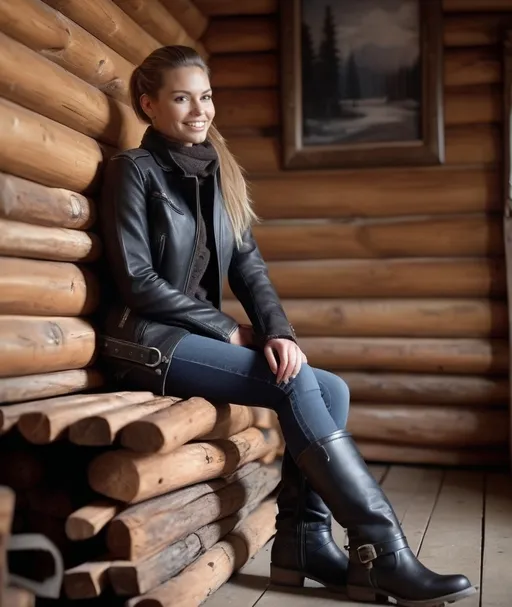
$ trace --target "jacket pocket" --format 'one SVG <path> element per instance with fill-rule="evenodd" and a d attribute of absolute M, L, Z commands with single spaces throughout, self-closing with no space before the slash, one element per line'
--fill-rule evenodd
<path fill-rule="evenodd" d="M 176 212 L 184 216 L 185 212 L 174 203 L 172 201 L 165 193 L 157 191 L 153 191 L 151 194 L 152 197 L 159 199 L 163 201 L 168 205 Z"/>

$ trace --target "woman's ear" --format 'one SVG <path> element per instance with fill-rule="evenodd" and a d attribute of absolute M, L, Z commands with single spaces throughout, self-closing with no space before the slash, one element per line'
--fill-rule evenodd
<path fill-rule="evenodd" d="M 145 93 L 140 96 L 140 105 L 145 114 L 147 115 L 150 120 L 154 120 L 155 116 L 154 115 L 153 103 L 150 97 Z"/>

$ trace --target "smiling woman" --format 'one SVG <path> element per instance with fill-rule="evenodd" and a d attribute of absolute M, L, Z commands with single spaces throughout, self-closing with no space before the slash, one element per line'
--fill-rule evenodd
<path fill-rule="evenodd" d="M 156 50 L 135 70 L 131 82 L 132 103 L 139 117 L 150 123 L 139 148 L 120 152 L 109 161 L 105 174 L 100 210 L 107 261 L 111 269 L 110 295 L 102 339 L 105 368 L 121 389 L 150 390 L 158 394 L 183 398 L 202 397 L 213 403 L 231 403 L 269 408 L 277 413 L 287 449 L 284 456 L 282 489 L 278 501 L 277 532 L 272 550 L 272 582 L 300 586 L 306 576 L 336 590 L 346 590 L 350 599 L 377 600 L 390 597 L 407 606 L 430 607 L 469 596 L 476 591 L 463 575 L 440 576 L 422 566 L 409 547 L 393 509 L 365 463 L 346 428 L 350 395 L 344 380 L 332 373 L 311 367 L 298 344 L 251 232 L 253 214 L 241 171 L 212 122 L 215 115 L 207 67 L 194 49 L 176 46 Z M 221 310 L 224 278 L 244 308 L 252 325 L 244 326 Z M 348 532 L 350 558 L 333 542 L 330 512 Z"/>

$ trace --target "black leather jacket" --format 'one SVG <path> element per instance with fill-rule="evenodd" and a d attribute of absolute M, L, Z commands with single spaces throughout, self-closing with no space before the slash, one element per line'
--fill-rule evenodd
<path fill-rule="evenodd" d="M 213 215 L 218 278 L 218 287 L 213 306 L 186 295 L 197 239 L 196 220 L 199 202 L 199 185 L 196 177 L 185 177 L 170 155 L 165 138 L 149 128 L 139 148 L 122 152 L 112 157 L 106 167 L 99 210 L 107 263 L 111 282 L 103 330 L 105 336 L 120 340 L 121 358 L 110 358 L 113 353 L 111 339 L 105 352 L 109 366 L 117 378 L 138 388 L 163 393 L 166 368 L 180 339 L 190 332 L 227 342 L 239 324 L 221 311 L 222 286 L 226 275 L 233 292 L 242 304 L 257 334 L 263 338 L 278 337 L 295 338 L 251 231 L 247 230 L 243 237 L 243 244 L 237 248 L 229 219 L 224 207 L 217 174 L 212 177 Z M 164 361 L 153 368 L 137 361 L 137 348 L 132 349 L 131 356 L 125 356 L 127 350 L 125 342 L 157 349 Z"/>

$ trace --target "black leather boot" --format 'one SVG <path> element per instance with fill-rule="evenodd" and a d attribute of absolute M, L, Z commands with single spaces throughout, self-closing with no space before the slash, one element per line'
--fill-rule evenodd
<path fill-rule="evenodd" d="M 289 586 L 302 586 L 305 578 L 315 580 L 333 591 L 345 591 L 348 558 L 333 540 L 331 530 L 331 513 L 323 501 L 307 482 L 290 455 L 286 449 L 283 457 L 282 470 L 282 483 L 277 502 L 279 512 L 276 518 L 276 533 L 271 554 L 271 583 Z"/>
<path fill-rule="evenodd" d="M 338 431 L 314 443 L 301 454 L 297 463 L 313 487 L 323 498 L 338 522 L 347 529 L 349 557 L 347 580 L 347 595 L 350 600 L 375 602 L 392 598 L 399 605 L 405 607 L 440 607 L 474 594 L 476 590 L 464 575 L 439 575 L 423 566 L 410 549 L 391 505 L 368 469 L 349 433 L 345 431 Z"/>

